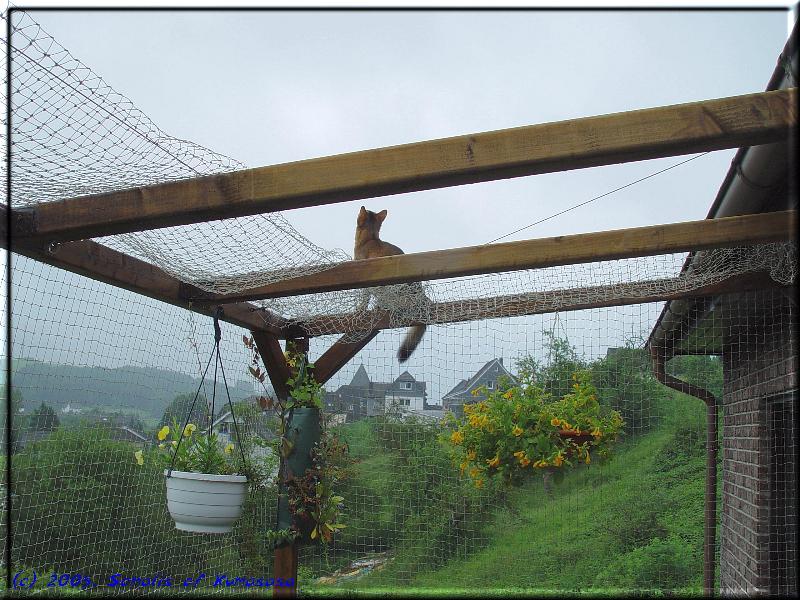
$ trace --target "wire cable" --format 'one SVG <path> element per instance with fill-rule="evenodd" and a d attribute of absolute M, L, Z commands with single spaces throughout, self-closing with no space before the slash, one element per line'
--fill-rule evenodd
<path fill-rule="evenodd" d="M 485 243 L 484 245 L 491 244 L 529 228 L 588 204 L 594 201 L 636 184 L 660 174 L 711 153 L 707 151 L 658 171 L 602 194 L 563 210 L 506 234 Z"/>

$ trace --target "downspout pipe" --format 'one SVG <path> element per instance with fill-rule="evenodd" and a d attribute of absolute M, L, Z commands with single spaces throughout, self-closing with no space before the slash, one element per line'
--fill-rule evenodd
<path fill-rule="evenodd" d="M 706 465 L 706 479 L 704 509 L 704 547 L 703 576 L 704 596 L 713 597 L 715 589 L 714 581 L 715 563 L 717 485 L 717 466 L 718 446 L 717 433 L 718 411 L 718 399 L 708 390 L 683 381 L 667 374 L 665 369 L 666 361 L 673 356 L 658 351 L 651 345 L 650 352 L 654 374 L 657 380 L 668 387 L 679 392 L 698 398 L 704 402 L 707 408 Z"/>

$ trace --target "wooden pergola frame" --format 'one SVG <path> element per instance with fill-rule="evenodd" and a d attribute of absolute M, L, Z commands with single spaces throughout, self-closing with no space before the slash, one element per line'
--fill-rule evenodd
<path fill-rule="evenodd" d="M 102 236 L 472 183 L 715 150 L 786 141 L 796 124 L 796 88 L 509 129 L 352 153 L 39 204 L 35 207 L 3 212 L 0 228 L 12 252 L 172 304 L 209 315 L 215 305 L 225 304 L 224 320 L 251 330 L 277 395 L 287 397 L 286 381 L 290 374 L 279 339 L 308 339 L 305 328 L 250 304 L 251 300 L 486 273 L 492 273 L 793 239 L 797 221 L 795 212 L 743 216 L 438 251 L 342 263 L 319 272 L 228 295 L 211 294 L 180 281 L 155 266 L 85 238 Z M 337 341 L 317 360 L 315 373 L 320 382 L 326 382 L 382 329 L 391 326 L 386 316 L 376 315 L 373 332 L 357 342 Z M 775 284 L 768 277 L 751 273 L 693 291 L 700 296 Z M 570 306 L 570 310 L 665 300 L 689 294 L 664 293 Z M 292 546 L 276 551 L 275 577 L 296 577 L 297 550 Z M 544 304 L 525 298 L 502 298 L 506 302 L 517 302 L 519 314 L 548 313 L 546 293 L 541 292 Z M 345 316 L 325 316 L 329 333 L 344 333 Z M 443 303 L 432 307 L 433 315 L 450 313 L 459 303 Z M 486 310 L 469 315 L 470 319 L 502 316 Z M 275 595 L 294 593 L 290 590 L 275 587 Z M 442 315 L 440 323 L 455 320 Z"/>

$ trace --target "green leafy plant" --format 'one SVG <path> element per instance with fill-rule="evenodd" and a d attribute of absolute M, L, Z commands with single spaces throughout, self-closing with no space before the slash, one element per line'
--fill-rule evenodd
<path fill-rule="evenodd" d="M 159 445 L 147 454 L 147 459 L 144 450 L 135 451 L 134 456 L 140 466 L 148 460 L 155 462 L 164 468 L 170 468 L 179 471 L 226 475 L 237 474 L 246 474 L 247 469 L 241 459 L 241 455 L 234 452 L 235 447 L 233 443 L 229 443 L 223 448 L 216 433 L 212 433 L 208 435 L 194 434 L 198 427 L 190 422 L 182 429 L 174 419 L 171 427 L 165 424 L 157 434 Z"/>
<path fill-rule="evenodd" d="M 333 491 L 340 480 L 346 459 L 347 447 L 334 436 L 323 432 L 322 438 L 311 453 L 312 465 L 302 476 L 292 476 L 287 478 L 288 497 L 289 507 L 294 519 L 293 525 L 298 533 L 312 540 L 319 540 L 325 543 L 330 542 L 335 532 L 346 527 L 341 521 L 344 502 L 344 498 Z"/>
<path fill-rule="evenodd" d="M 481 387 L 472 393 L 486 395 L 486 400 L 464 406 L 464 415 L 461 419 L 452 418 L 453 430 L 448 439 L 462 474 L 466 472 L 478 488 L 482 487 L 487 477 L 498 477 L 507 484 L 520 484 L 531 474 L 540 469 L 554 470 L 557 475 L 565 468 L 580 462 L 590 464 L 593 454 L 603 459 L 608 457 L 611 448 L 623 426 L 623 421 L 619 413 L 600 405 L 588 371 L 579 371 L 572 374 L 572 390 L 557 400 L 523 375 L 520 385 L 510 387 L 506 384 L 493 391 Z"/>
<path fill-rule="evenodd" d="M 284 544 L 293 542 L 298 536 L 298 532 L 290 528 L 274 530 L 267 530 L 264 535 L 265 541 L 271 549 Z"/>

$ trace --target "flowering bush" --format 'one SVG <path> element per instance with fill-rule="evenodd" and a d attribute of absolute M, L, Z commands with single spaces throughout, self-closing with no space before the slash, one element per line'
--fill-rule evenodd
<path fill-rule="evenodd" d="M 449 438 L 462 474 L 466 472 L 478 488 L 482 487 L 487 477 L 499 477 L 507 484 L 519 484 L 529 475 L 543 469 L 559 470 L 580 462 L 590 464 L 593 455 L 606 459 L 623 425 L 623 421 L 618 412 L 599 405 L 588 371 L 573 373 L 572 391 L 559 399 L 555 399 L 528 380 L 515 387 L 498 388 L 494 392 L 481 387 L 472 394 L 484 393 L 487 399 L 478 403 L 464 405 L 464 416 L 459 419 L 453 418 L 454 428 Z"/>
<path fill-rule="evenodd" d="M 239 457 L 233 452 L 235 444 L 229 443 L 222 449 L 217 434 L 205 435 L 193 435 L 198 426 L 191 423 L 187 424 L 181 434 L 181 427 L 173 420 L 172 427 L 166 425 L 156 434 L 159 441 L 156 451 L 148 453 L 148 459 L 154 461 L 164 468 L 172 467 L 175 471 L 193 472 L 209 474 L 232 474 L 243 473 L 244 468 Z M 134 453 L 137 464 L 143 465 L 145 461 L 145 453 L 140 450 Z"/>

